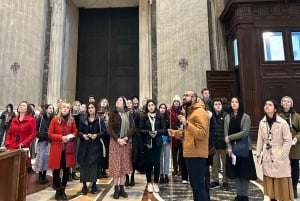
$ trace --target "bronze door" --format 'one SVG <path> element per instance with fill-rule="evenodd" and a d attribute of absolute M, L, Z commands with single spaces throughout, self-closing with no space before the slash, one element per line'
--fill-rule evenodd
<path fill-rule="evenodd" d="M 115 99 L 121 95 L 129 98 L 134 95 L 139 95 L 139 30 L 138 7 L 132 8 L 118 8 L 96 9 L 80 9 L 79 14 L 79 26 L 78 49 L 77 77 L 76 90 L 76 99 L 84 103 L 88 102 L 87 98 L 91 94 L 95 95 L 97 102 L 104 97 L 108 98 L 111 106 L 114 106 Z"/>

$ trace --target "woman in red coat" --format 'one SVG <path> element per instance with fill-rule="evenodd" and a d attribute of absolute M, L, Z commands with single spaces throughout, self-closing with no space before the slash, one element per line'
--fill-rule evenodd
<path fill-rule="evenodd" d="M 76 123 L 71 114 L 70 109 L 71 105 L 68 103 L 62 103 L 61 107 L 57 115 L 51 121 L 48 132 L 48 135 L 51 140 L 51 145 L 50 150 L 48 167 L 53 170 L 53 183 L 56 190 L 55 199 L 58 200 L 67 200 L 67 197 L 65 193 L 65 187 L 66 187 L 69 175 L 69 168 L 75 164 L 75 146 L 70 147 L 66 144 L 74 144 L 73 138 L 77 135 Z M 62 181 L 59 176 L 61 168 L 63 171 Z"/>
<path fill-rule="evenodd" d="M 30 105 L 27 101 L 22 101 L 18 106 L 18 116 L 14 117 L 12 121 L 9 129 L 6 136 L 5 141 L 5 146 L 8 150 L 9 149 L 30 148 L 30 145 L 36 135 L 36 120 L 31 116 L 32 110 L 31 106 Z M 31 158 L 29 157 L 28 156 L 27 165 L 28 170 L 32 169 L 31 168 Z"/>

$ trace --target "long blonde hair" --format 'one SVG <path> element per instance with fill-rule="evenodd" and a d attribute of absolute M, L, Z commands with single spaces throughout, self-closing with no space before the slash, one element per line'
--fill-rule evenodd
<path fill-rule="evenodd" d="M 69 107 L 69 112 L 68 116 L 67 125 L 70 126 L 72 125 L 72 117 L 73 119 L 71 112 L 71 104 L 66 102 L 62 102 L 64 103 L 61 103 L 61 108 L 67 107 Z M 61 109 L 58 111 L 58 114 L 56 116 L 57 119 L 59 124 L 61 124 L 62 120 L 63 120 L 62 111 Z"/>

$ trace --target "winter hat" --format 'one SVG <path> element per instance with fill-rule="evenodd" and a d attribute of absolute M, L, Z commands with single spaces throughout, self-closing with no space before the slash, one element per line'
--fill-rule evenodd
<path fill-rule="evenodd" d="M 175 95 L 172 101 L 173 104 L 175 102 L 173 101 L 177 101 L 181 102 L 181 99 L 179 95 Z"/>
<path fill-rule="evenodd" d="M 291 103 L 291 107 L 293 107 L 293 99 L 292 98 L 288 96 L 283 96 L 285 97 L 282 97 L 281 102 L 281 106 L 283 102 L 283 99 L 286 99 L 284 98 L 290 99 Z"/>

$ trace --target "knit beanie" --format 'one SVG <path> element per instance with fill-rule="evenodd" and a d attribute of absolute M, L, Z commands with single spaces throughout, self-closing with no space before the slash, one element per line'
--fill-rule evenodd
<path fill-rule="evenodd" d="M 173 101 L 177 101 L 181 102 L 181 99 L 179 95 L 175 95 L 172 101 L 173 104 L 175 102 Z"/>

